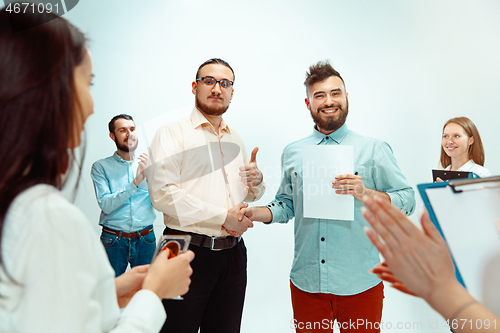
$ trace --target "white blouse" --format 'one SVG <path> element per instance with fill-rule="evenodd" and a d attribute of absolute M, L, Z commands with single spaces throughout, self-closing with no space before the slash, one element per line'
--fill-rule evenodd
<path fill-rule="evenodd" d="M 20 284 L 15 284 L 8 279 L 4 271 L 0 270 L 0 316 L 0 332 L 45 332 L 49 333 L 68 332 L 159 332 L 167 316 L 160 300 L 152 291 L 144 290 L 137 292 L 125 309 L 121 311 L 118 306 L 114 281 L 114 274 L 102 245 L 85 217 L 79 209 L 64 198 L 56 188 L 48 185 L 36 185 L 26 190 L 16 197 L 10 206 L 5 219 L 1 245 L 1 252 L 7 272 Z"/>
<path fill-rule="evenodd" d="M 457 171 L 461 171 L 472 172 L 476 174 L 480 177 L 482 178 L 491 176 L 491 172 L 489 170 L 482 166 L 477 164 L 471 159 L 459 168 Z M 451 168 L 451 163 L 449 166 L 444 169 L 445 170 L 450 170 Z"/>

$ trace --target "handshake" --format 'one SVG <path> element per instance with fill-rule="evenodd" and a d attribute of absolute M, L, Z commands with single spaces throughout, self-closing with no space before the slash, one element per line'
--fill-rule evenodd
<path fill-rule="evenodd" d="M 223 229 L 232 236 L 236 237 L 241 235 L 249 228 L 253 228 L 253 221 L 270 222 L 272 219 L 272 214 L 270 210 L 266 207 L 248 207 L 248 204 L 243 204 L 237 205 L 232 208 L 228 210 L 225 222 L 222 226 Z"/>

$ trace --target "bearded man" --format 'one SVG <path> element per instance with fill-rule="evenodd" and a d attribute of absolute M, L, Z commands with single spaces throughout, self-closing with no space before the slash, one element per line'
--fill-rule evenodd
<path fill-rule="evenodd" d="M 257 147 L 248 162 L 244 144 L 234 129 L 229 127 L 222 118 L 229 106 L 233 95 L 234 73 L 228 63 L 217 58 L 206 61 L 199 67 L 191 87 L 195 98 L 195 106 L 189 118 L 182 119 L 168 123 L 158 129 L 151 143 L 147 173 L 150 186 L 150 196 L 154 207 L 164 213 L 165 234 L 191 235 L 190 249 L 196 254 L 192 263 L 193 273 L 189 292 L 183 296 L 183 300 L 163 300 L 168 317 L 161 332 L 176 333 L 192 333 L 203 332 L 234 333 L 240 331 L 240 327 L 247 279 L 247 256 L 242 234 L 254 224 L 246 218 L 238 219 L 238 213 L 246 204 L 259 199 L 265 191 L 262 173 L 256 166 Z"/>
<path fill-rule="evenodd" d="M 149 197 L 148 187 L 144 172 L 148 157 L 145 153 L 136 158 L 135 153 L 138 143 L 135 125 L 132 116 L 121 114 L 112 118 L 108 125 L 109 129 L 109 137 L 115 142 L 117 150 L 112 156 L 96 161 L 92 167 L 91 174 L 98 204 L 101 209 L 100 221 L 99 223 L 102 227 L 101 240 L 104 246 L 111 264 L 117 277 L 127 270 L 128 263 L 132 267 L 150 263 L 156 246 L 156 239 L 153 229 L 153 225 L 156 215 Z"/>
<path fill-rule="evenodd" d="M 290 277 L 291 296 L 294 315 L 293 325 L 297 332 L 333 332 L 334 324 L 343 332 L 380 332 L 380 322 L 382 313 L 383 283 L 368 271 L 379 261 L 378 251 L 373 247 L 362 229 L 368 225 L 361 214 L 362 199 L 366 196 L 389 201 L 409 215 L 415 210 L 414 191 L 408 184 L 397 164 L 389 145 L 383 141 L 360 135 L 348 129 L 345 123 L 348 113 L 348 96 L 342 76 L 326 61 L 311 66 L 306 74 L 306 96 L 305 103 L 315 123 L 312 135 L 289 144 L 284 150 L 282 156 L 282 175 L 281 184 L 274 200 L 265 207 L 254 207 L 241 210 L 240 215 L 255 221 L 270 223 L 286 223 L 294 217 L 295 252 Z M 315 145 L 347 145 L 353 147 L 354 174 L 344 174 L 325 179 L 340 195 L 351 195 L 355 198 L 354 220 L 350 221 L 304 217 L 303 196 L 308 193 L 303 187 L 303 178 L 307 172 L 303 167 L 302 147 Z"/>

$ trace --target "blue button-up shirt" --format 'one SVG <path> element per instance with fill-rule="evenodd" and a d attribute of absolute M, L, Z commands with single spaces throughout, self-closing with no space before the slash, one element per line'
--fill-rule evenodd
<path fill-rule="evenodd" d="M 144 179 L 137 188 L 133 182 L 135 178 L 138 165 L 138 162 L 134 155 L 133 161 L 128 162 L 124 160 L 115 152 L 113 156 L 95 162 L 92 167 L 91 174 L 99 207 L 102 209 L 99 225 L 106 227 L 127 232 L 135 232 L 153 224 L 156 217 L 155 212 L 150 200 L 147 183 Z"/>
<path fill-rule="evenodd" d="M 367 271 L 380 261 L 378 252 L 364 233 L 363 227 L 368 225 L 361 213 L 362 202 L 355 200 L 354 211 L 354 221 L 308 218 L 303 217 L 303 208 L 302 147 L 308 145 L 353 145 L 354 155 L 354 170 L 361 178 L 366 188 L 388 193 L 392 203 L 408 215 L 414 211 L 415 205 L 414 191 L 408 184 L 397 164 L 390 147 L 387 143 L 373 138 L 362 136 L 347 129 L 345 124 L 340 129 L 326 136 L 315 129 L 311 136 L 288 145 L 284 150 L 282 156 L 282 180 L 274 201 L 267 206 L 272 212 L 273 218 L 272 222 L 285 223 L 295 217 L 294 231 L 295 239 L 294 257 L 290 277 L 295 286 L 304 291 L 312 293 L 329 293 L 339 295 L 352 295 L 368 290 L 381 281 Z M 328 179 L 329 183 L 335 179 Z"/>

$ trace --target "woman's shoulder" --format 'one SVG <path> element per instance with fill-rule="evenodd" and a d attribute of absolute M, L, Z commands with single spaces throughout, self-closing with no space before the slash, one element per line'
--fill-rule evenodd
<path fill-rule="evenodd" d="M 473 160 L 469 160 L 465 165 L 461 167 L 461 171 L 468 171 L 472 172 L 476 174 L 480 177 L 487 177 L 491 176 L 491 172 L 486 168 L 478 164 L 476 164 Z"/>
<path fill-rule="evenodd" d="M 6 221 L 5 227 L 8 232 L 19 235 L 23 230 L 38 231 L 42 233 L 53 231 L 55 229 L 60 230 L 69 227 L 68 222 L 71 221 L 71 229 L 75 230 L 79 225 L 85 228 L 89 226 L 83 213 L 73 204 L 66 199 L 57 188 L 46 184 L 38 184 L 25 190 L 16 197 L 11 204 L 8 210 L 5 221 Z"/>

